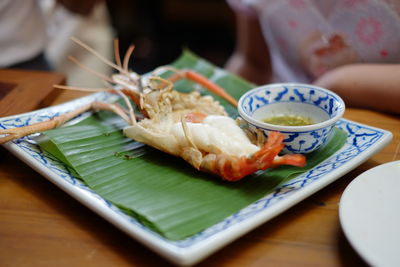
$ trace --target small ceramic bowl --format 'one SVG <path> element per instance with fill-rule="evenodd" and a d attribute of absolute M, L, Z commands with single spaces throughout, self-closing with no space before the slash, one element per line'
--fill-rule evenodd
<path fill-rule="evenodd" d="M 285 147 L 282 152 L 287 153 L 309 153 L 319 148 L 328 138 L 336 122 L 342 117 L 345 110 L 345 105 L 342 99 L 336 94 L 326 89 L 311 85 L 292 83 L 278 83 L 258 87 L 247 92 L 239 99 L 238 108 L 239 115 L 248 123 L 250 131 L 262 130 L 267 137 L 270 131 L 279 131 L 285 135 L 284 143 Z M 265 119 L 282 115 L 289 116 L 300 116 L 311 120 L 314 124 L 301 126 L 291 126 L 277 125 L 264 122 Z"/>

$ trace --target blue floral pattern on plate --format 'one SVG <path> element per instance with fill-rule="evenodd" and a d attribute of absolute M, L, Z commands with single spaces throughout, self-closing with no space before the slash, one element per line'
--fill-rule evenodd
<path fill-rule="evenodd" d="M 177 264 L 192 264 L 202 259 L 224 245 L 287 209 L 338 178 L 357 166 L 389 142 L 392 136 L 390 132 L 343 119 L 338 122 L 336 126 L 348 133 L 347 142 L 343 148 L 332 156 L 311 170 L 280 186 L 273 192 L 215 225 L 195 235 L 181 241 L 171 241 L 164 238 L 152 231 L 132 217 L 127 215 L 111 203 L 105 200 L 72 174 L 68 167 L 55 158 L 40 149 L 31 136 L 25 137 L 6 144 L 4 146 L 65 191 L 133 237 L 144 243 L 152 249 Z M 0 119 L 0 128 L 4 129 L 17 127 L 43 121 L 91 101 L 108 101 L 110 96 L 105 93 L 97 93 L 71 102 L 33 112 Z"/>

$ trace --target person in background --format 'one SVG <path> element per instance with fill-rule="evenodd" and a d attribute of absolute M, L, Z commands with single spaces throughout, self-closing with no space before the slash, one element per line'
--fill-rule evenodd
<path fill-rule="evenodd" d="M 41 11 L 39 0 L 2 0 L 0 3 L 0 68 L 12 68 L 42 70 L 52 70 L 51 66 L 45 58 L 44 51 L 48 40 L 46 30 L 46 19 Z M 89 15 L 93 9 L 101 0 L 57 0 L 57 2 L 73 13 L 81 15 Z"/>
<path fill-rule="evenodd" d="M 280 82 L 290 82 L 311 83 L 331 90 L 339 94 L 348 106 L 372 109 L 396 114 L 400 113 L 400 0 L 279 0 L 227 0 L 237 16 L 237 41 L 235 51 L 226 64 L 227 69 L 257 84 Z"/>

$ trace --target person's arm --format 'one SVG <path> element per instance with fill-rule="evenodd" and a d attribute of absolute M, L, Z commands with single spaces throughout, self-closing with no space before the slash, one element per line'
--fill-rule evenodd
<path fill-rule="evenodd" d="M 235 50 L 227 62 L 225 66 L 226 69 L 256 84 L 264 84 L 270 81 L 271 75 L 271 67 L 268 47 L 262 33 L 258 18 L 257 16 L 250 16 L 239 10 L 234 8 L 236 19 L 236 43 Z"/>
<path fill-rule="evenodd" d="M 368 108 L 391 113 L 400 114 L 400 64 L 352 64 L 339 67 L 326 73 L 316 80 L 313 84 L 332 90 L 342 97 L 348 107 Z"/>

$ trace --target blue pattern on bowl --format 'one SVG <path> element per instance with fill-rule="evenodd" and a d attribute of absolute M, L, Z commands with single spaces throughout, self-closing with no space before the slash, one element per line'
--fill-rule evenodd
<path fill-rule="evenodd" d="M 320 147 L 327 139 L 336 121 L 342 116 L 344 109 L 344 103 L 337 95 L 328 90 L 310 85 L 302 84 L 270 84 L 272 85 L 263 86 L 256 88 L 243 95 L 239 102 L 239 113 L 244 120 L 248 122 L 250 131 L 254 131 L 257 129 L 261 129 L 267 137 L 269 131 L 278 131 L 286 135 L 284 140 L 285 146 L 283 152 L 288 153 L 309 153 Z M 292 103 L 308 105 L 312 105 L 326 118 L 324 122 L 318 122 L 313 125 L 297 127 L 291 127 L 271 125 L 263 122 L 257 116 L 257 111 L 269 109 L 273 104 L 277 105 L 277 103 L 283 103 L 288 104 Z"/>

